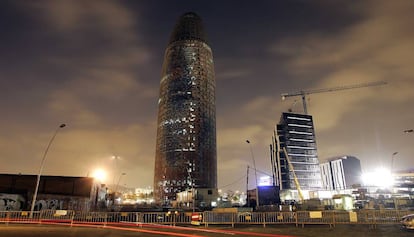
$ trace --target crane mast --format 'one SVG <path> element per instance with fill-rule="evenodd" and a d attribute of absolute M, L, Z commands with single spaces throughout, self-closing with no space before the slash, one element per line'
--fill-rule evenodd
<path fill-rule="evenodd" d="M 291 93 L 283 93 L 281 94 L 282 100 L 284 100 L 288 97 L 299 96 L 301 96 L 303 105 L 304 113 L 304 114 L 308 114 L 307 110 L 306 97 L 307 95 L 311 94 L 329 92 L 344 90 L 360 88 L 367 87 L 383 85 L 387 84 L 387 82 L 383 81 L 379 81 L 377 82 L 365 83 L 353 85 L 343 86 L 334 87 L 330 88 L 326 88 L 310 90 L 303 90 Z"/>
<path fill-rule="evenodd" d="M 288 154 L 285 147 L 283 147 L 283 151 L 285 154 L 289 169 L 292 172 L 294 180 L 295 185 L 298 192 L 299 198 L 302 203 L 303 203 L 304 199 L 303 193 L 301 188 L 300 185 L 299 181 L 296 175 L 296 173 L 293 166 L 291 162 Z"/>

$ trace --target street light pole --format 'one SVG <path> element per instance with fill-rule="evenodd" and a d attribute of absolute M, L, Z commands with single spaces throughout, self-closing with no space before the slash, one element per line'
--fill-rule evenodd
<path fill-rule="evenodd" d="M 119 178 L 115 188 L 114 195 L 114 203 L 115 205 L 115 200 L 117 191 L 118 191 L 120 180 L 121 182 L 121 177 L 126 175 L 126 173 L 121 173 L 119 176 Z"/>
<path fill-rule="evenodd" d="M 250 207 L 249 192 L 248 188 L 249 186 L 249 168 L 250 168 L 248 164 L 247 168 L 246 183 L 246 201 L 247 207 Z"/>
<path fill-rule="evenodd" d="M 121 179 L 122 176 L 126 175 L 126 173 L 121 173 L 118 180 L 116 187 L 116 192 L 118 190 Z"/>
<path fill-rule="evenodd" d="M 40 181 L 40 179 L 44 165 L 44 164 L 46 157 L 46 156 L 51 145 L 59 130 L 60 129 L 65 127 L 67 125 L 65 124 L 61 124 L 55 131 L 52 137 L 47 146 L 42 158 L 39 170 L 37 177 L 36 185 L 32 200 L 30 213 L 29 217 L 32 218 L 33 218 L 33 214 L 36 200 L 37 198 Z"/>
<path fill-rule="evenodd" d="M 252 158 L 253 162 L 255 176 L 256 192 L 256 209 L 259 205 L 259 202 L 258 189 L 257 172 L 255 161 L 255 160 L 252 147 L 249 140 L 246 140 L 246 143 L 248 143 L 250 148 Z"/>

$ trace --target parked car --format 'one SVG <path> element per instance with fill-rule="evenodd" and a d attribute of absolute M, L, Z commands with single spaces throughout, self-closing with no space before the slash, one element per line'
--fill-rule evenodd
<path fill-rule="evenodd" d="M 403 216 L 401 220 L 402 226 L 402 228 L 407 229 L 414 229 L 414 214 L 408 214 L 410 215 Z"/>

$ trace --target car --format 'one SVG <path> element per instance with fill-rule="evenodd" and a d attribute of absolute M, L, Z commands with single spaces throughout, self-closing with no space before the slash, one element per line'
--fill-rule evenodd
<path fill-rule="evenodd" d="M 413 230 L 414 228 L 414 214 L 411 214 L 403 216 L 401 220 L 402 228 L 405 229 L 409 229 Z"/>

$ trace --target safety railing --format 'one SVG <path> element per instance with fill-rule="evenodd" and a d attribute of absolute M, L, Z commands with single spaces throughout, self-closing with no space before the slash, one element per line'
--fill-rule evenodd
<path fill-rule="evenodd" d="M 2 211 L 4 212 L 0 212 L 0 223 L 2 222 L 9 223 L 7 222 L 23 223 L 38 222 L 40 218 L 40 213 L 38 212 L 34 212 L 32 216 L 33 217 L 30 217 L 29 212 L 21 211 L 17 212 L 11 211 Z"/>
<path fill-rule="evenodd" d="M 402 216 L 414 213 L 414 211 L 390 210 L 365 210 L 361 211 L 308 211 L 286 212 L 242 212 L 234 213 L 216 212 L 212 211 L 203 213 L 204 217 L 203 222 L 206 226 L 214 224 L 216 225 L 221 224 L 233 225 L 246 224 L 259 224 L 264 226 L 278 224 L 294 224 L 297 226 L 302 226 L 315 224 L 326 225 L 333 227 L 338 224 L 362 224 L 369 225 L 375 228 L 376 225 L 383 224 L 400 224 Z"/>
<path fill-rule="evenodd" d="M 236 225 L 264 225 L 293 224 L 297 226 L 301 226 L 318 224 L 327 225 L 333 227 L 338 224 L 363 224 L 373 226 L 384 224 L 399 224 L 401 219 L 404 215 L 413 214 L 414 211 L 392 210 L 371 210 L 349 211 L 307 211 L 285 212 L 222 212 L 208 211 L 195 213 L 178 211 L 160 212 L 77 212 L 70 210 L 41 210 L 33 213 L 32 217 L 28 211 L 0 211 L 0 223 L 11 223 L 66 224 L 111 225 L 129 225 L 133 226 L 156 225 L 188 225 L 196 223 L 207 226 L 212 225 L 230 225 L 234 227 Z"/>
<path fill-rule="evenodd" d="M 45 222 L 48 223 L 52 222 L 55 223 L 72 223 L 73 219 L 75 215 L 75 211 L 71 210 L 42 210 L 44 211 L 37 212 L 35 216 L 36 218 L 38 213 L 38 219 L 39 223 Z M 29 218 L 30 220 L 30 215 Z"/>

